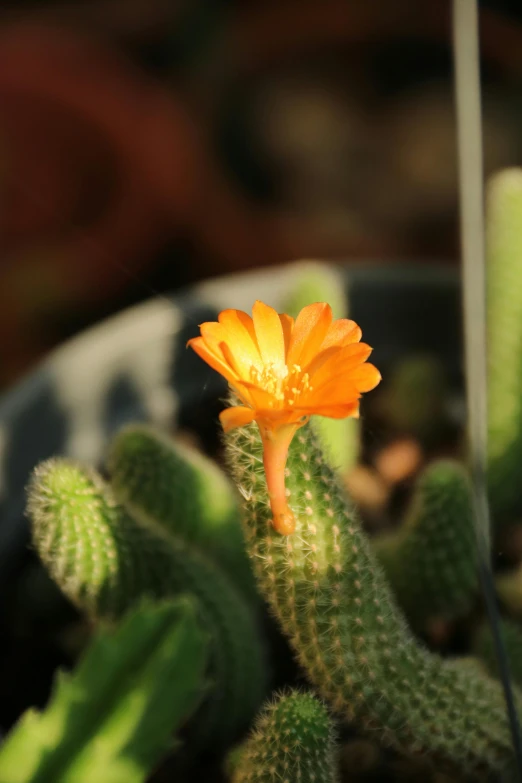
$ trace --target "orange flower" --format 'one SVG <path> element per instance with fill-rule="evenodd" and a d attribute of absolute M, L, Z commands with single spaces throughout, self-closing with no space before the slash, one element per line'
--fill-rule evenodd
<path fill-rule="evenodd" d="M 361 331 L 355 322 L 347 319 L 332 320 L 331 307 L 325 303 L 312 304 L 302 310 L 296 320 L 258 301 L 254 305 L 251 317 L 242 311 L 230 309 L 221 312 L 217 322 L 207 322 L 200 326 L 201 336 L 189 340 L 188 344 L 213 368 L 223 375 L 244 404 L 225 409 L 219 416 L 225 432 L 254 421 L 258 424 L 263 441 L 265 469 L 275 528 L 282 533 L 294 532 L 295 520 L 286 502 L 284 472 L 289 445 L 297 429 L 308 421 L 309 415 L 320 415 L 338 419 L 359 416 L 359 401 L 362 393 L 373 389 L 381 379 L 379 371 L 366 361 L 372 349 L 361 341 Z"/>

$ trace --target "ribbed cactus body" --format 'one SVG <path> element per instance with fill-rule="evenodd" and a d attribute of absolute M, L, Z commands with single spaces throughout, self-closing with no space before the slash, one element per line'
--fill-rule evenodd
<path fill-rule="evenodd" d="M 489 185 L 487 219 L 488 370 L 489 471 L 488 475 L 490 499 L 493 513 L 499 522 L 509 521 L 522 511 L 522 492 L 520 486 L 520 471 L 522 463 L 522 206 L 522 169 L 504 170 L 494 177 Z"/>
<path fill-rule="evenodd" d="M 118 618 L 144 596 L 159 598 L 185 593 L 195 596 L 199 604 L 203 628 L 210 634 L 211 665 L 209 674 L 214 686 L 196 725 L 201 744 L 227 744 L 245 726 L 262 699 L 265 679 L 259 633 L 246 604 L 218 566 L 180 540 L 139 524 L 117 504 L 110 488 L 95 471 L 61 460 L 53 460 L 42 464 L 35 472 L 30 486 L 28 510 L 32 521 L 34 543 L 42 560 L 64 593 L 80 608 L 94 618 Z"/>
<path fill-rule="evenodd" d="M 277 697 L 274 702 L 264 707 L 257 720 L 252 734 L 242 751 L 240 759 L 232 779 L 234 783 L 320 783 L 334 783 L 338 782 L 337 759 L 332 722 L 324 705 L 310 693 L 300 693 L 295 691 Z"/>
<path fill-rule="evenodd" d="M 138 599 L 144 596 L 163 597 L 172 591 L 172 580 L 177 578 L 173 566 L 173 547 L 165 536 L 156 535 L 141 527 L 118 505 L 109 488 L 95 471 L 63 460 L 54 460 L 43 463 L 35 470 L 29 489 L 28 513 L 31 520 L 33 541 L 41 559 L 60 588 L 76 606 L 93 618 L 118 618 Z"/>
<path fill-rule="evenodd" d="M 310 424 L 302 428 L 293 439 L 288 458 L 286 484 L 289 502 L 296 517 L 296 532 L 286 537 L 273 531 L 264 475 L 260 464 L 261 446 L 258 429 L 254 424 L 227 436 L 229 462 L 245 500 L 244 515 L 247 542 L 262 591 L 290 641 L 302 666 L 321 694 L 338 713 L 404 753 L 423 754 L 437 765 L 453 768 L 465 774 L 504 769 L 512 764 L 513 752 L 503 696 L 498 684 L 469 670 L 446 665 L 442 659 L 424 650 L 412 637 L 356 515 L 337 478 L 325 460 Z"/>
<path fill-rule="evenodd" d="M 400 605 L 414 626 L 421 627 L 433 616 L 455 617 L 469 609 L 478 590 L 476 543 L 473 515 L 471 487 L 468 475 L 463 466 L 454 461 L 442 460 L 430 465 L 419 479 L 409 512 L 403 525 L 395 532 L 375 538 L 372 543 Z"/>
<path fill-rule="evenodd" d="M 116 435 L 111 445 L 107 461 L 113 490 L 117 499 L 127 507 L 138 521 L 160 526 L 166 531 L 191 543 L 220 562 L 233 580 L 243 589 L 253 594 L 254 588 L 253 574 L 245 550 L 236 492 L 228 479 L 215 463 L 196 450 L 173 440 L 142 424 L 128 425 Z"/>

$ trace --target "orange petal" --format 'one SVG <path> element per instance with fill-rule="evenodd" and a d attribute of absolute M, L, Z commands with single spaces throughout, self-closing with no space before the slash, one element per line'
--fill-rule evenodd
<path fill-rule="evenodd" d="M 249 424 L 254 420 L 255 413 L 252 409 L 242 406 L 233 406 L 222 411 L 219 416 L 221 424 L 225 433 L 229 432 L 233 429 Z"/>
<path fill-rule="evenodd" d="M 260 362 L 260 354 L 252 318 L 246 313 L 242 311 L 233 309 L 228 309 L 221 312 L 218 317 L 219 322 L 225 327 L 228 335 L 228 341 L 235 346 L 241 346 L 238 352 L 244 357 L 250 357 L 258 366 Z"/>
<path fill-rule="evenodd" d="M 251 382 L 243 381 L 245 382 L 241 382 L 241 386 L 249 396 L 252 406 L 257 409 L 259 408 L 266 409 L 275 409 L 282 406 L 278 405 L 278 403 L 283 401 L 277 401 L 272 393 L 271 393 Z"/>
<path fill-rule="evenodd" d="M 243 381 L 236 376 L 229 380 L 229 385 L 239 398 L 241 402 L 245 404 L 246 406 L 255 408 L 255 404 L 250 392 L 246 387 Z M 225 360 L 227 357 L 228 347 L 223 343 L 223 349 L 225 356 Z"/>
<path fill-rule="evenodd" d="M 359 416 L 359 401 L 344 404 L 330 405 L 319 405 L 313 408 L 308 408 L 307 411 L 310 415 L 319 415 L 336 419 L 341 419 L 349 417 L 358 418 Z"/>
<path fill-rule="evenodd" d="M 347 319 L 338 319 L 331 324 L 327 333 L 321 346 L 321 351 L 335 345 L 341 347 L 353 343 L 359 342 L 362 336 L 362 331 L 355 321 Z"/>
<path fill-rule="evenodd" d="M 187 341 L 187 347 L 189 346 L 211 367 L 225 377 L 229 382 L 234 383 L 237 381 L 237 375 L 224 359 L 218 345 L 216 345 L 216 351 L 213 350 L 202 337 L 197 337 Z"/>
<path fill-rule="evenodd" d="M 206 342 L 211 350 L 214 350 L 215 346 L 220 346 L 222 343 L 227 342 L 228 336 L 222 325 L 217 322 L 205 322 L 200 325 L 200 331 L 202 339 Z M 220 347 L 218 351 L 221 351 Z"/>
<path fill-rule="evenodd" d="M 287 356 L 290 344 L 292 334 L 294 326 L 294 319 L 290 316 L 286 314 L 279 314 L 279 318 L 281 323 L 283 334 L 285 350 L 285 357 Z"/>
<path fill-rule="evenodd" d="M 286 408 L 277 410 L 269 409 L 257 409 L 255 417 L 261 429 L 262 425 L 274 427 L 283 426 L 290 423 L 298 423 L 304 414 L 298 410 L 297 414 L 293 409 Z"/>
<path fill-rule="evenodd" d="M 329 379 L 346 372 L 351 368 L 355 369 L 367 359 L 372 351 L 371 347 L 364 343 L 357 343 L 338 349 L 333 347 L 319 353 L 315 360 L 311 363 L 308 369 L 311 385 L 316 388 Z"/>
<path fill-rule="evenodd" d="M 345 375 L 340 375 L 330 380 L 318 388 L 314 387 L 311 391 L 301 396 L 298 402 L 299 405 L 312 408 L 321 405 L 345 405 L 360 399 L 361 393 L 353 381 L 351 373 Z"/>
<path fill-rule="evenodd" d="M 281 321 L 277 312 L 271 307 L 258 300 L 254 304 L 252 312 L 255 331 L 261 357 L 264 363 L 278 365 L 284 364 L 285 360 L 285 345 Z"/>
<path fill-rule="evenodd" d="M 381 374 L 373 364 L 366 363 L 355 369 L 351 375 L 353 382 L 361 392 L 366 392 L 375 388 L 381 380 Z"/>
<path fill-rule="evenodd" d="M 295 322 L 287 357 L 287 362 L 289 366 L 297 364 L 304 370 L 316 355 L 329 329 L 332 319 L 332 309 L 327 303 L 315 303 L 302 309 Z"/>
<path fill-rule="evenodd" d="M 259 352 L 251 337 L 239 318 L 235 319 L 231 316 L 225 316 L 224 323 L 211 322 L 203 323 L 200 327 L 202 337 L 211 345 L 224 343 L 229 347 L 228 355 L 231 365 L 238 375 L 242 377 L 250 378 L 250 370 L 253 365 L 259 366 L 261 362 Z"/>

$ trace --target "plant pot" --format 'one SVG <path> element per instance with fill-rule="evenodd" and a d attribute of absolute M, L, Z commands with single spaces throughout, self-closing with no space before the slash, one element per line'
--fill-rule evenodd
<path fill-rule="evenodd" d="M 204 282 L 172 296 L 152 299 L 122 312 L 74 338 L 52 353 L 36 370 L 4 396 L 0 404 L 0 580 L 5 583 L 27 551 L 28 525 L 24 517 L 25 487 L 33 468 L 43 459 L 60 455 L 100 465 L 108 438 L 125 423 L 134 420 L 148 421 L 164 429 L 191 428 L 203 436 L 216 431 L 216 420 L 225 387 L 222 378 L 184 346 L 202 321 L 215 320 L 218 310 L 231 306 L 249 311 L 256 297 L 278 308 L 302 264 L 238 274 Z M 350 264 L 338 267 L 340 283 L 349 290 L 350 314 L 362 327 L 365 341 L 374 346 L 374 359 L 384 376 L 397 359 L 422 350 L 442 359 L 452 383 L 458 389 L 461 375 L 459 279 L 454 271 L 443 267 L 431 268 Z"/>

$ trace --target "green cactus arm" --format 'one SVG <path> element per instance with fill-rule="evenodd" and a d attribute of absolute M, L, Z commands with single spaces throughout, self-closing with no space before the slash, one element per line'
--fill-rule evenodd
<path fill-rule="evenodd" d="M 489 454 L 488 479 L 490 500 L 493 514 L 498 522 L 511 521 L 513 517 L 522 511 L 522 494 L 520 490 L 520 467 L 522 461 L 522 320 L 520 316 L 522 311 L 522 169 L 508 169 L 493 177 L 488 187 L 487 220 L 488 378 L 488 446 Z"/>
<path fill-rule="evenodd" d="M 338 761 L 333 724 L 324 705 L 312 694 L 293 691 L 276 697 L 274 701 L 263 708 L 256 721 L 252 734 L 243 747 L 232 778 L 233 783 L 283 783 L 297 781 L 301 783 L 334 783 L 338 781 Z"/>
<path fill-rule="evenodd" d="M 305 262 L 298 265 L 290 289 L 282 303 L 281 310 L 295 318 L 304 307 L 315 302 L 326 302 L 330 304 L 335 319 L 349 317 L 349 299 L 346 289 L 346 283 L 340 271 L 332 265 L 318 262 Z M 333 419 L 322 417 L 316 421 L 317 432 L 328 459 L 343 473 L 347 473 L 358 463 L 360 448 L 360 427 L 359 420 L 355 418 Z"/>
<path fill-rule="evenodd" d="M 468 475 L 464 467 L 455 461 L 441 460 L 431 464 L 420 477 L 405 521 L 396 532 L 372 538 L 372 545 L 385 571 L 398 602 L 413 626 L 421 629 L 426 621 L 435 616 L 450 618 L 458 616 L 469 609 L 478 592 L 478 576 L 471 487 Z"/>
<path fill-rule="evenodd" d="M 0 750 L 0 779 L 4 783 L 103 783 L 142 783 L 172 743 L 172 732 L 182 725 L 199 700 L 206 656 L 206 641 L 197 622 L 193 602 L 182 598 L 154 605 L 142 605 L 127 616 L 115 630 L 99 629 L 73 674 L 59 674 L 49 704 L 43 713 L 29 710 L 9 734 Z"/>
<path fill-rule="evenodd" d="M 138 521 L 160 526 L 165 530 L 188 541 L 217 560 L 243 591 L 253 595 L 256 588 L 245 548 L 240 520 L 237 493 L 229 480 L 216 464 L 195 449 L 175 441 L 144 424 L 132 424 L 125 427 L 115 436 L 109 449 L 107 465 L 116 499 L 127 507 Z"/>
<path fill-rule="evenodd" d="M 522 686 L 522 628 L 519 624 L 503 618 L 501 625 L 501 630 L 513 680 L 518 686 Z M 475 654 L 484 664 L 491 675 L 499 678 L 498 663 L 493 636 L 489 623 L 484 622 L 479 628 L 473 640 L 473 649 Z"/>
<path fill-rule="evenodd" d="M 71 601 L 93 618 L 117 618 L 145 596 L 158 599 L 182 593 L 190 594 L 197 599 L 202 623 L 210 635 L 210 676 L 213 687 L 194 726 L 197 736 L 191 735 L 192 747 L 227 745 L 247 725 L 263 698 L 265 685 L 264 653 L 257 624 L 248 605 L 219 566 L 181 540 L 137 523 L 116 501 L 109 485 L 93 470 L 65 460 L 48 460 L 35 470 L 29 488 L 28 513 L 32 523 L 33 541 L 41 559 L 53 578 Z"/>
<path fill-rule="evenodd" d="M 434 764 L 457 770 L 462 775 L 510 768 L 514 758 L 502 690 L 496 682 L 472 672 L 446 665 L 443 660 L 427 651 L 413 639 L 357 517 L 337 477 L 325 460 L 310 424 L 300 429 L 291 444 L 286 472 L 286 490 L 297 528 L 291 536 L 282 536 L 273 531 L 264 473 L 259 467 L 262 446 L 257 425 L 230 432 L 226 439 L 229 464 L 244 498 L 244 522 L 247 542 L 261 590 L 293 647 L 298 659 L 321 695 L 339 714 L 405 754 L 423 754 Z"/>

